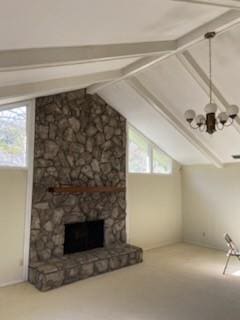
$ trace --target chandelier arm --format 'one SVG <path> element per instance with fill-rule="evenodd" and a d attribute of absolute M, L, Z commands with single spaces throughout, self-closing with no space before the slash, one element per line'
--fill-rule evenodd
<path fill-rule="evenodd" d="M 224 126 L 227 127 L 231 126 L 233 124 L 234 120 L 233 119 L 229 117 L 229 118 L 227 119 L 231 121 L 228 123 L 226 122 Z"/>

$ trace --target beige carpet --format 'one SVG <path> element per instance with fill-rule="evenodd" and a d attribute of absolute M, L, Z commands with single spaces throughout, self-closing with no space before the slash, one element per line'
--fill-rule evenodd
<path fill-rule="evenodd" d="M 95 319 L 102 320 L 181 320 L 240 320 L 240 263 L 232 262 L 227 274 L 224 278 L 221 274 L 225 258 L 223 252 L 181 244 L 148 251 L 145 255 L 145 260 L 143 264 L 124 269 L 76 283 L 45 293 L 41 293 L 27 283 L 0 289 L 0 320 L 91 320 Z"/>

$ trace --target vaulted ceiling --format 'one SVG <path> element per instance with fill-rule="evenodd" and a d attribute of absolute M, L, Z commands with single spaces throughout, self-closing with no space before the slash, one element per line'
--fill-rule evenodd
<path fill-rule="evenodd" d="M 123 0 L 119 1 L 107 0 L 43 0 L 39 2 L 27 0 L 17 1 L 10 0 L 1 5 L 0 16 L 0 104 L 4 104 L 43 95 L 87 87 L 89 93 L 97 93 L 124 115 L 130 123 L 141 131 L 167 153 L 182 164 L 211 163 L 220 167 L 227 163 L 234 162 L 232 154 L 240 154 L 240 118 L 234 125 L 216 133 L 212 136 L 189 129 L 183 115 L 186 109 L 192 108 L 201 114 L 208 100 L 208 58 L 207 44 L 203 36 L 205 32 L 214 30 L 218 33 L 213 43 L 214 49 L 213 63 L 214 71 L 214 99 L 220 110 L 225 110 L 229 104 L 240 104 L 240 40 L 240 1 L 236 0 Z"/>

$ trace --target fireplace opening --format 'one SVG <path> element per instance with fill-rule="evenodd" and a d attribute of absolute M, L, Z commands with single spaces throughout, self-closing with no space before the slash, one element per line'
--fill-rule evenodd
<path fill-rule="evenodd" d="M 69 254 L 89 250 L 96 248 L 103 247 L 104 245 L 104 220 L 97 220 L 95 221 L 88 221 L 80 223 L 65 224 L 65 233 L 64 250 L 64 254 Z"/>

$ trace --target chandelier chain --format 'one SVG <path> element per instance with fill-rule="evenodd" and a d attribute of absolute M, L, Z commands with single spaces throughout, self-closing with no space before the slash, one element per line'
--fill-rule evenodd
<path fill-rule="evenodd" d="M 211 38 L 209 38 L 209 91 L 210 103 L 212 103 L 212 45 Z"/>

